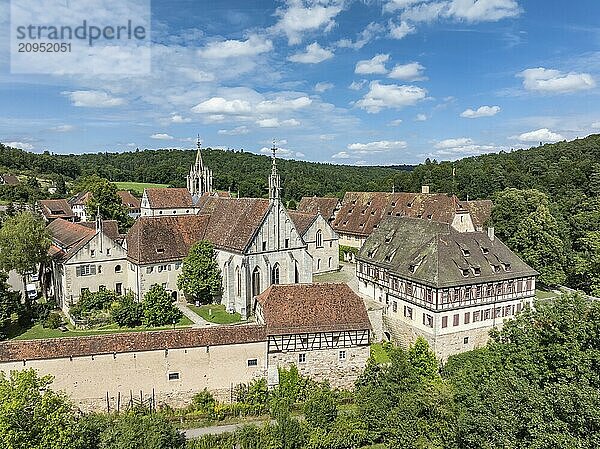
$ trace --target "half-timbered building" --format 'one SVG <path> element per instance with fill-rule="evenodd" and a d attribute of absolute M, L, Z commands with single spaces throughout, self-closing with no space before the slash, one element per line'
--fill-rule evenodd
<path fill-rule="evenodd" d="M 458 232 L 451 225 L 432 221 L 400 217 L 385 219 L 366 241 L 358 255 L 357 273 L 360 293 L 384 305 L 384 327 L 388 337 L 401 344 L 411 344 L 420 334 L 427 339 L 438 356 L 443 359 L 452 354 L 482 346 L 487 342 L 489 330 L 520 312 L 525 305 L 531 304 L 535 295 L 535 283 L 537 272 L 527 265 L 495 236 L 491 227 L 486 231 Z"/>

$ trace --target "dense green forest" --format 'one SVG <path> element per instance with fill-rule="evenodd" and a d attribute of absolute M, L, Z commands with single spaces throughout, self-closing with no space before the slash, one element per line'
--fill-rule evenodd
<path fill-rule="evenodd" d="M 461 199 L 493 199 L 495 204 L 491 222 L 497 229 L 497 235 L 541 274 L 540 279 L 546 285 L 564 284 L 600 296 L 600 135 L 591 135 L 585 138 L 544 145 L 528 149 L 469 157 L 454 162 L 430 160 L 416 166 L 361 167 L 288 160 L 279 160 L 284 199 L 297 201 L 303 196 L 341 196 L 347 191 L 419 191 L 422 184 L 429 184 L 432 192 L 456 193 Z M 0 186 L 0 201 L 30 202 L 48 195 L 36 178 L 43 177 L 50 180 L 59 188 L 57 196 L 65 196 L 65 185 L 77 186 L 76 180 L 95 175 L 114 181 L 152 182 L 183 186 L 190 166 L 195 158 L 196 150 L 138 150 L 131 152 L 70 155 L 36 154 L 0 145 L 0 170 L 30 177 L 18 186 Z M 205 163 L 213 169 L 216 189 L 236 191 L 242 196 L 260 197 L 267 195 L 267 178 L 270 168 L 270 157 L 242 151 L 206 149 L 203 153 Z"/>

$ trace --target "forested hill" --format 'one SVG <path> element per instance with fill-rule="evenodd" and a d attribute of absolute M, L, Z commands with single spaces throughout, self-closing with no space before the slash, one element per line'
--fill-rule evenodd
<path fill-rule="evenodd" d="M 113 181 L 149 182 L 183 186 L 190 167 L 196 156 L 196 150 L 140 150 L 129 152 L 70 155 L 36 154 L 0 145 L 0 169 L 35 175 L 63 175 L 69 180 L 84 175 L 95 174 Z M 287 199 L 316 195 L 343 195 L 344 191 L 355 190 L 373 191 L 391 189 L 393 176 L 398 173 L 398 169 L 386 167 L 360 167 L 279 159 L 278 165 L 283 181 L 283 195 Z M 203 149 L 203 160 L 213 171 L 215 187 L 221 190 L 239 191 L 242 196 L 264 196 L 268 190 L 267 185 L 271 162 L 270 157 L 242 151 Z M 410 169 L 410 165 L 403 168 Z"/>

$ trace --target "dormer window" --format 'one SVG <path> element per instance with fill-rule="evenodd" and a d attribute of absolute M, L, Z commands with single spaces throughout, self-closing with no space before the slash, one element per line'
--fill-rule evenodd
<path fill-rule="evenodd" d="M 369 258 L 373 258 L 376 255 L 378 248 L 379 247 L 375 248 L 368 252 L 367 255 Z"/>
<path fill-rule="evenodd" d="M 362 216 L 363 215 L 366 213 L 366 209 L 363 209 L 361 212 Z"/>
<path fill-rule="evenodd" d="M 428 220 L 431 220 L 432 218 L 432 214 L 428 214 L 427 217 Z"/>
<path fill-rule="evenodd" d="M 366 223 L 361 223 L 360 222 L 359 227 L 363 228 L 365 224 Z"/>
<path fill-rule="evenodd" d="M 353 211 L 353 209 L 349 209 L 348 214 L 351 214 Z"/>
<path fill-rule="evenodd" d="M 356 200 L 354 200 L 350 203 L 353 205 L 357 204 L 356 203 Z"/>
<path fill-rule="evenodd" d="M 346 226 L 348 222 L 349 221 L 345 221 L 341 224 L 344 226 Z"/>
<path fill-rule="evenodd" d="M 391 261 L 395 255 L 396 251 L 397 250 L 395 250 L 390 253 L 386 255 L 385 260 L 387 262 L 391 262 Z"/>
<path fill-rule="evenodd" d="M 412 203 L 408 202 L 410 203 L 407 203 L 407 207 L 410 208 L 412 207 Z"/>
<path fill-rule="evenodd" d="M 164 249 L 162 248 L 157 248 L 156 250 L 157 254 L 162 254 L 164 253 Z"/>
<path fill-rule="evenodd" d="M 393 207 L 397 206 L 396 205 L 396 202 L 392 202 L 391 205 Z"/>
<path fill-rule="evenodd" d="M 470 252 L 469 250 L 465 248 L 461 248 L 463 256 L 465 257 L 469 257 L 470 256 Z"/>
<path fill-rule="evenodd" d="M 422 218 L 422 214 L 418 214 L 417 217 L 418 218 Z"/>
<path fill-rule="evenodd" d="M 473 274 L 476 276 L 480 276 L 481 274 L 481 268 L 479 267 L 472 267 Z"/>
<path fill-rule="evenodd" d="M 463 277 L 468 277 L 469 273 L 469 269 L 468 268 L 465 268 L 461 269 L 461 270 Z"/>
<path fill-rule="evenodd" d="M 367 204 L 367 206 L 371 206 L 371 201 L 368 201 Z"/>
<path fill-rule="evenodd" d="M 386 215 L 391 216 L 392 214 L 392 212 L 390 211 L 386 213 L 388 214 Z"/>
<path fill-rule="evenodd" d="M 395 215 L 399 217 L 400 215 L 401 217 L 401 212 L 397 212 Z"/>
<path fill-rule="evenodd" d="M 511 269 L 511 264 L 509 263 L 502 263 L 502 264 L 504 271 L 510 271 Z"/>
<path fill-rule="evenodd" d="M 417 266 L 416 264 L 410 264 L 409 266 L 409 270 L 411 273 L 415 273 Z"/>
<path fill-rule="evenodd" d="M 371 213 L 372 216 L 374 216 L 376 211 L 374 210 L 372 210 Z"/>
<path fill-rule="evenodd" d="M 481 247 L 481 250 L 484 255 L 490 254 L 489 253 L 489 249 L 484 247 Z"/>
<path fill-rule="evenodd" d="M 496 273 L 500 271 L 500 265 L 492 265 L 492 269 L 494 273 Z"/>

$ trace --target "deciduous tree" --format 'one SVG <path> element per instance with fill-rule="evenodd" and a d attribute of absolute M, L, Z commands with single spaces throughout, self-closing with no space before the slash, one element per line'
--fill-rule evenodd
<path fill-rule="evenodd" d="M 222 281 L 220 268 L 217 261 L 216 252 L 212 244 L 207 241 L 199 241 L 191 247 L 188 255 L 183 261 L 182 271 L 178 278 L 177 284 L 178 288 L 184 292 L 189 301 L 199 301 L 205 304 L 213 302 L 214 298 L 222 293 Z"/>
<path fill-rule="evenodd" d="M 142 303 L 144 312 L 143 324 L 147 326 L 161 326 L 175 323 L 181 318 L 182 314 L 180 310 L 173 304 L 174 300 L 164 288 L 158 284 L 154 284 L 145 295 Z"/>

